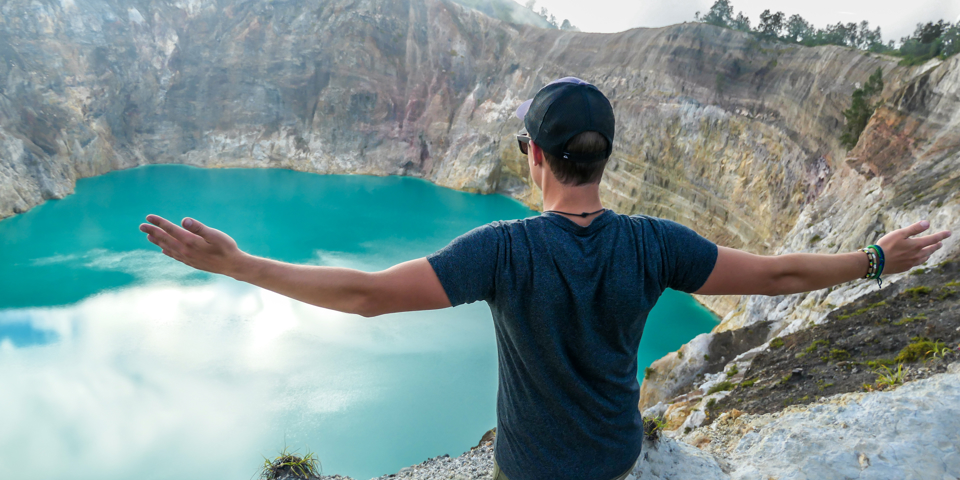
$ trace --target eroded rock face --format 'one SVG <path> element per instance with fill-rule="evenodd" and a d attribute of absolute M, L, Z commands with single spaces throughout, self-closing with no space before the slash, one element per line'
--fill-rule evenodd
<path fill-rule="evenodd" d="M 443 0 L 285 1 L 263 2 L 220 1 L 127 3 L 114 0 L 75 0 L 45 4 L 14 0 L 4 3 L 0 32 L 0 153 L 0 218 L 69 193 L 76 178 L 148 163 L 181 163 L 210 167 L 276 167 L 323 173 L 404 174 L 423 177 L 445 186 L 477 192 L 504 192 L 535 206 L 539 201 L 512 135 L 522 126 L 511 112 L 553 78 L 574 74 L 597 84 L 613 101 L 619 125 L 615 151 L 602 187 L 605 204 L 621 212 L 650 214 L 683 221 L 717 242 L 758 252 L 775 250 L 842 161 L 835 133 L 854 85 L 882 66 L 889 90 L 899 87 L 914 71 L 895 67 L 895 61 L 839 47 L 808 48 L 760 42 L 751 36 L 696 23 L 602 35 L 512 26 Z M 726 313 L 730 304 L 707 302 Z"/>
<path fill-rule="evenodd" d="M 649 372 L 641 386 L 639 405 L 641 412 L 660 402 L 687 402 L 691 400 L 690 393 L 686 392 L 699 377 L 719 373 L 729 364 L 741 359 L 744 366 L 749 365 L 749 358 L 744 359 L 744 353 L 765 341 L 771 326 L 767 323 L 759 323 L 746 328 L 701 334 L 683 346 L 676 352 L 672 352 L 651 364 Z M 711 384 L 705 388 L 694 388 L 693 391 L 698 399 L 703 396 Z M 687 393 L 682 397 L 676 397 L 682 393 Z"/>
<path fill-rule="evenodd" d="M 924 72 L 893 93 L 871 119 L 858 144 L 828 178 L 820 193 L 800 211 L 794 227 L 784 236 L 780 247 L 774 251 L 779 254 L 797 252 L 826 253 L 850 252 L 875 242 L 885 233 L 911 224 L 921 219 L 929 219 L 933 230 L 947 229 L 956 232 L 960 226 L 960 204 L 956 193 L 960 182 L 960 94 L 960 57 L 954 57 Z M 745 296 L 731 307 L 721 324 L 712 333 L 747 328 L 762 322 L 771 322 L 766 340 L 822 323 L 830 312 L 876 290 L 876 282 L 862 280 L 808 293 L 780 296 Z M 677 392 L 691 388 L 696 381 L 695 375 L 705 370 L 708 362 L 693 357 L 683 368 L 672 371 L 669 384 L 657 380 L 645 381 L 642 392 Z M 927 265 L 934 265 L 956 252 L 958 238 L 954 235 L 943 242 L 944 247 L 930 258 Z M 886 283 L 898 282 L 905 274 L 883 276 Z M 670 400 L 652 396 L 643 407 Z M 668 356 L 657 362 L 670 362 Z"/>

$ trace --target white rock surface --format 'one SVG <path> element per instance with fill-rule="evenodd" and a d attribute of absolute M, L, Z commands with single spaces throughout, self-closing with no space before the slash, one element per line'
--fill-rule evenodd
<path fill-rule="evenodd" d="M 912 382 L 891 391 L 868 393 L 852 393 L 835 396 L 806 408 L 788 409 L 766 425 L 743 436 L 728 460 L 734 467 L 731 477 L 737 480 L 801 480 L 857 478 L 865 480 L 960 479 L 960 369 L 955 362 L 951 372 Z"/>
<path fill-rule="evenodd" d="M 712 455 L 686 443 L 662 436 L 657 442 L 645 441 L 639 463 L 627 480 L 716 480 L 727 480 L 731 477 L 723 472 L 717 461 Z"/>

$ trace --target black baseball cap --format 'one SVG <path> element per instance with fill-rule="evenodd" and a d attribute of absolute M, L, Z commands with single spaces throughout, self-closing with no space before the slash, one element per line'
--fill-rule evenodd
<path fill-rule="evenodd" d="M 556 158 L 561 158 L 575 162 L 592 162 L 609 157 L 612 152 L 615 124 L 612 106 L 606 97 L 595 86 L 576 77 L 565 77 L 551 82 L 539 90 L 534 98 L 521 104 L 516 111 L 516 116 L 524 121 L 525 129 L 532 140 L 542 149 Z M 575 136 L 586 131 L 595 131 L 607 138 L 608 144 L 607 151 L 587 154 L 567 152 L 565 148 L 568 141 Z"/>

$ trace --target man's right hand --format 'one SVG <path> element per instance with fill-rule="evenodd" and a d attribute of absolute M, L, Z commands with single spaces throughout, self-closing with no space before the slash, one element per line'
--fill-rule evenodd
<path fill-rule="evenodd" d="M 147 239 L 161 248 L 162 253 L 191 267 L 208 272 L 222 274 L 237 278 L 242 271 L 242 264 L 246 255 L 238 247 L 236 242 L 228 235 L 218 230 L 206 226 L 194 219 L 184 218 L 182 222 L 183 228 L 157 215 L 146 216 L 148 223 L 140 224 L 140 230 L 148 234 Z"/>

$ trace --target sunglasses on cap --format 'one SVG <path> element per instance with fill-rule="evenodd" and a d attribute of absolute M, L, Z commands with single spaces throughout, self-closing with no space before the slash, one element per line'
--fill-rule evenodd
<path fill-rule="evenodd" d="M 531 138 L 525 128 L 520 130 L 516 135 L 518 142 L 519 148 L 524 155 L 528 155 L 528 145 L 531 140 Z"/>

